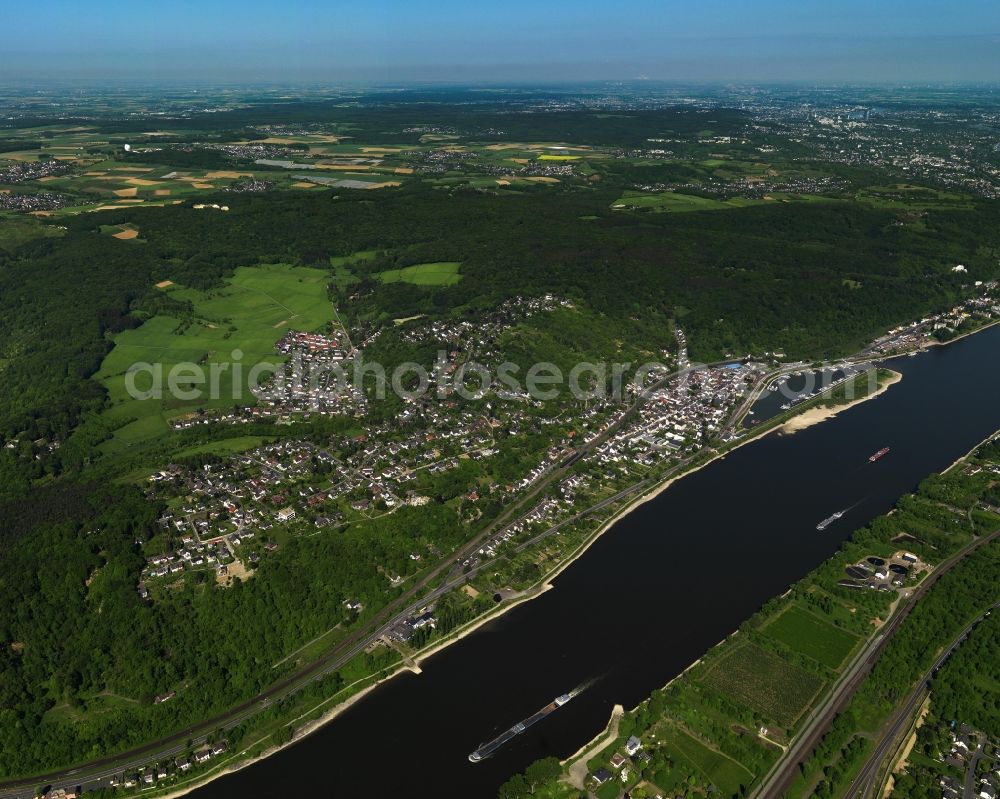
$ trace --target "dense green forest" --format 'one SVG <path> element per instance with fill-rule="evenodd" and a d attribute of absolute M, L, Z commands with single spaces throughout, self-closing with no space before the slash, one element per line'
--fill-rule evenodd
<path fill-rule="evenodd" d="M 345 598 L 383 595 L 385 568 L 404 575 L 415 567 L 408 557 L 415 540 L 426 540 L 446 550 L 458 545 L 466 533 L 445 505 L 405 510 L 379 520 L 353 525 L 340 535 L 294 538 L 279 557 L 262 561 L 253 580 L 223 589 L 203 572 L 190 572 L 166 602 L 144 603 L 136 593 L 136 577 L 145 561 L 136 543 L 154 537 L 161 507 L 131 487 L 72 486 L 65 483 L 35 492 L 31 502 L 2 507 L 4 567 L 0 580 L 0 640 L 0 664 L 5 678 L 0 683 L 0 775 L 9 776 L 134 745 L 237 704 L 293 668 L 271 668 L 302 643 L 340 623 L 348 626 L 358 621 L 343 609 Z M 439 613 L 445 631 L 468 617 L 470 609 L 456 608 L 453 597 Z M 179 684 L 183 688 L 169 704 L 153 706 L 153 696 Z"/>
<path fill-rule="evenodd" d="M 936 799 L 942 794 L 939 787 L 942 776 L 948 776 L 961 782 L 965 781 L 963 770 L 943 762 L 943 756 L 951 750 L 955 734 L 970 728 L 995 738 L 1000 727 L 1000 681 L 997 676 L 996 665 L 1000 660 L 1000 617 L 992 616 L 982 622 L 937 673 L 933 683 L 929 710 L 917 734 L 917 739 L 905 769 L 896 774 L 892 796 L 916 799 Z M 988 770 L 992 760 L 986 759 L 980 763 L 980 769 Z"/>
<path fill-rule="evenodd" d="M 442 192 L 420 187 L 394 190 L 375 199 L 312 195 L 229 198 L 232 210 L 226 216 L 193 213 L 186 205 L 105 212 L 65 218 L 65 236 L 32 240 L 0 255 L 0 364 L 7 389 L 0 400 L 0 436 L 29 442 L 42 438 L 66 438 L 84 415 L 102 407 L 101 389 L 90 378 L 111 346 L 110 335 L 136 323 L 153 300 L 152 285 L 166 278 L 195 288 L 216 285 L 237 266 L 262 261 L 325 264 L 330 256 L 375 249 L 388 253 L 368 270 L 432 261 L 461 260 L 463 279 L 449 288 L 371 281 L 338 289 L 339 306 L 349 319 L 375 321 L 426 313 L 469 316 L 512 296 L 552 292 L 568 296 L 613 319 L 633 319 L 652 312 L 678 319 L 689 335 L 692 357 L 703 360 L 783 349 L 790 357 L 818 358 L 851 352 L 888 326 L 953 302 L 962 282 L 948 267 L 959 260 L 980 280 L 995 273 L 1000 204 L 983 202 L 973 211 L 928 213 L 919 227 L 899 223 L 898 213 L 842 202 L 747 208 L 732 212 L 645 216 L 617 215 L 606 210 L 615 192 L 539 190 L 502 198 L 473 191 Z M 141 226 L 144 245 L 128 247 L 100 232 L 100 226 L 126 222 Z"/>

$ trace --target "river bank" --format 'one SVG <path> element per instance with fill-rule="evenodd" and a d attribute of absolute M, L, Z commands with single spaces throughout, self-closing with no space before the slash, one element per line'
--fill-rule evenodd
<path fill-rule="evenodd" d="M 161 794 L 152 793 L 147 795 L 154 796 L 158 799 L 178 799 L 206 786 L 223 777 L 239 772 L 287 749 L 318 730 L 338 717 L 363 699 L 374 690 L 400 673 L 413 670 L 409 665 L 401 664 L 390 672 L 323 713 L 320 717 L 308 722 L 296 730 L 291 740 L 279 745 L 271 745 L 255 756 L 243 756 L 243 753 L 263 743 L 269 736 L 253 742 L 231 758 L 236 761 L 216 771 L 197 777 L 189 784 L 182 786 L 175 786 Z M 297 717 L 302 718 L 316 711 L 316 706 Z M 297 719 L 293 719 L 289 724 L 294 724 Z M 330 701 L 329 699 L 319 705 Z"/>
<path fill-rule="evenodd" d="M 379 687 L 406 672 L 420 674 L 422 665 L 431 658 L 526 603 L 539 597 L 554 587 L 553 581 L 584 555 L 614 526 L 642 506 L 656 499 L 675 483 L 703 469 L 746 445 L 760 440 L 774 432 L 792 432 L 789 428 L 800 416 L 809 417 L 807 422 L 794 429 L 805 429 L 854 406 L 880 395 L 903 378 L 898 372 L 892 372 L 873 392 L 827 408 L 808 408 L 784 423 L 756 431 L 749 431 L 740 441 L 712 453 L 710 457 L 692 467 L 683 469 L 663 479 L 628 503 L 603 522 L 571 552 L 534 584 L 514 598 L 460 627 L 444 638 L 429 645 L 426 649 L 416 653 L 407 662 L 401 663 L 384 676 L 295 730 L 294 736 L 288 742 L 267 747 L 258 755 L 246 758 L 181 788 L 176 788 L 163 795 L 167 799 L 177 799 L 225 776 L 244 770 L 297 744 L 332 722 Z M 266 738 L 250 744 L 244 751 L 260 745 Z M 314 712 L 315 708 L 299 715 L 299 719 Z"/>
<path fill-rule="evenodd" d="M 933 339 L 922 346 L 921 349 L 946 346 L 959 342 L 969 337 L 985 331 L 999 324 L 1000 320 L 994 320 L 972 330 L 955 337 L 955 338 L 944 341 L 940 341 Z"/>
<path fill-rule="evenodd" d="M 840 413 L 868 400 L 878 397 L 902 379 L 902 374 L 892 370 L 886 370 L 891 374 L 884 379 L 874 391 L 843 404 L 814 406 L 795 416 L 778 427 L 778 431 L 782 434 L 792 434 L 834 417 Z"/>
<path fill-rule="evenodd" d="M 879 403 L 867 403 L 793 436 L 766 436 L 788 417 L 761 424 L 708 462 L 694 461 L 683 475 L 674 474 L 627 500 L 628 514 L 616 513 L 617 524 L 594 523 L 593 536 L 583 530 L 530 596 L 526 593 L 420 654 L 436 661 L 418 677 L 401 670 L 346 716 L 309 735 L 256 769 L 222 781 L 197 796 L 228 799 L 269 788 L 274 792 L 309 789 L 312 766 L 336 751 L 360 767 L 335 774 L 330 783 L 345 792 L 363 790 L 367 768 L 377 768 L 378 756 L 362 743 L 376 735 L 393 749 L 398 768 L 380 775 L 385 787 L 405 791 L 414 769 L 434 769 L 449 776 L 440 796 L 489 796 L 506 779 L 541 757 L 566 758 L 606 728 L 614 704 L 633 707 L 695 662 L 767 602 L 832 555 L 849 531 L 888 511 L 926 475 L 941 470 L 997 426 L 989 392 L 1000 389 L 1000 374 L 982 367 L 1000 353 L 1000 330 L 958 344 L 889 363 L 907 378 Z M 596 679 L 586 702 L 572 703 L 546 724 L 527 731 L 495 758 L 473 765 L 466 760 L 469 750 L 573 684 Z M 810 533 L 830 508 L 854 506 L 851 516 L 820 537 Z M 873 445 L 890 444 L 894 456 L 869 465 Z M 954 391 L 971 374 L 981 375 L 974 393 Z M 781 486 L 781 512 L 775 513 L 775 491 L 762 489 L 770 480 Z M 689 566 L 712 562 L 713 580 L 705 581 L 703 569 Z M 461 635 L 463 647 L 449 647 Z"/>
<path fill-rule="evenodd" d="M 578 785 L 576 780 L 572 779 L 573 775 L 587 774 L 586 763 L 613 742 L 621 716 L 621 705 L 616 705 L 616 711 L 606 726 L 596 736 L 586 743 L 574 754 L 560 762 L 563 769 L 562 779 L 570 781 L 575 787 L 584 788 L 582 783 Z M 1000 437 L 1000 430 L 995 430 L 973 446 L 948 466 L 935 473 L 943 475 L 950 472 L 957 466 L 965 463 L 985 444 Z M 705 660 L 713 657 L 736 633 L 732 634 L 707 651 L 704 656 L 666 683 L 661 690 L 665 690 Z M 902 596 L 897 596 L 889 607 L 884 620 L 874 619 L 877 623 L 870 636 L 862 645 L 861 651 L 855 650 L 856 656 L 864 652 L 864 647 L 874 639 L 884 627 L 885 621 L 894 615 Z M 898 758 L 900 766 L 905 762 L 915 738 L 915 734 L 902 748 L 902 753 Z M 627 711 L 629 713 L 636 713 L 646 700 Z M 923 711 L 918 716 L 915 727 L 919 727 L 922 722 Z M 809 580 L 814 574 L 810 573 L 801 579 L 799 584 Z M 791 588 L 778 598 L 784 599 L 793 592 Z M 783 750 L 787 749 L 787 745 L 770 741 Z M 885 514 L 886 518 L 896 513 L 895 508 Z M 778 616 L 782 612 L 771 609 L 772 616 Z M 841 558 L 849 562 L 852 558 Z M 931 572 L 936 571 L 937 567 L 933 567 Z M 762 733 L 761 738 L 768 740 Z"/>
<path fill-rule="evenodd" d="M 787 434 L 802 430 L 834 417 L 841 412 L 880 395 L 902 379 L 901 373 L 892 371 L 873 392 L 829 407 L 809 407 L 782 424 L 770 426 L 759 431 L 751 431 L 740 441 L 716 452 L 698 465 L 677 472 L 658 482 L 650 489 L 628 503 L 596 528 L 584 541 L 538 581 L 513 599 L 460 627 L 444 639 L 434 642 L 410 658 L 412 665 L 404 662 L 370 685 L 298 728 L 289 742 L 268 747 L 258 755 L 238 762 L 189 785 L 164 795 L 168 799 L 177 799 L 220 778 L 237 772 L 279 753 L 322 729 L 380 686 L 405 672 L 420 674 L 421 665 L 437 654 L 469 636 L 523 604 L 537 598 L 553 588 L 553 581 L 585 554 L 609 530 L 640 507 L 656 499 L 676 482 L 697 472 L 746 445 L 758 441 L 772 433 Z M 247 750 L 262 742 L 255 741 Z"/>

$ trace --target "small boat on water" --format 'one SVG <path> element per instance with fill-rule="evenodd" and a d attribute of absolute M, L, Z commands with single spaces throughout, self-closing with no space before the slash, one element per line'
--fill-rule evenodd
<path fill-rule="evenodd" d="M 532 715 L 514 725 L 489 742 L 482 745 L 468 756 L 468 760 L 476 764 L 494 753 L 508 742 L 547 716 L 565 705 L 585 690 L 593 681 L 589 681 L 575 688 L 571 691 L 561 695 Z"/>
<path fill-rule="evenodd" d="M 877 461 L 889 453 L 890 449 L 889 447 L 884 447 L 870 456 L 868 462 L 873 463 Z"/>
<path fill-rule="evenodd" d="M 816 525 L 816 530 L 820 531 L 824 530 L 833 523 L 841 518 L 846 511 L 842 510 L 834 513 Z"/>

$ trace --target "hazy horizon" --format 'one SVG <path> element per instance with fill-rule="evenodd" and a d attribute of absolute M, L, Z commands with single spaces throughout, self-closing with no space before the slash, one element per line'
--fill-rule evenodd
<path fill-rule="evenodd" d="M 280 7 L 253 0 L 196 3 L 184 0 L 159 8 L 114 0 L 103 4 L 45 0 L 6 11 L 8 38 L 0 47 L 0 82 L 115 81 L 270 83 L 321 81 L 349 83 L 563 83 L 647 78 L 664 82 L 951 83 L 990 83 L 1000 81 L 1000 4 L 971 0 L 958 6 L 924 0 L 888 0 L 877 5 L 851 0 L 832 5 L 815 2 L 710 0 L 696 4 L 642 0 L 615 7 L 586 0 L 566 9 L 518 1 L 473 8 L 452 1 L 429 3 L 380 0 L 361 6 L 310 0 Z"/>

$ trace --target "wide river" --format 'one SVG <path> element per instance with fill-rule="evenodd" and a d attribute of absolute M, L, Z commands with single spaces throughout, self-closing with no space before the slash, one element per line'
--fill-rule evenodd
<path fill-rule="evenodd" d="M 621 520 L 554 581 L 554 589 L 521 605 L 425 662 L 422 675 L 404 674 L 384 684 L 321 730 L 262 762 L 211 783 L 195 793 L 199 799 L 302 796 L 430 796 L 492 799 L 504 780 L 542 756 L 567 757 L 602 730 L 615 702 L 630 708 L 678 674 L 759 608 L 834 552 L 844 536 L 890 508 L 926 476 L 948 466 L 1000 426 L 1000 329 L 1000 325 L 961 341 L 888 363 L 905 377 L 879 397 L 847 410 L 834 418 L 791 435 L 770 434 L 686 477 Z M 596 680 L 586 692 L 521 735 L 487 761 L 471 765 L 466 756 L 479 745 L 588 678 Z M 814 526 L 833 511 L 853 506 L 849 514 L 820 534 Z M 886 445 L 891 453 L 873 466 L 867 456 Z"/>

